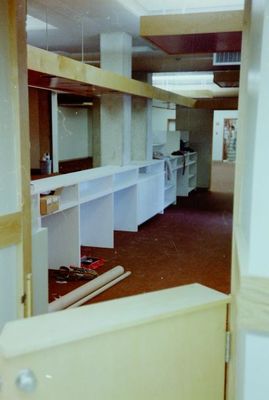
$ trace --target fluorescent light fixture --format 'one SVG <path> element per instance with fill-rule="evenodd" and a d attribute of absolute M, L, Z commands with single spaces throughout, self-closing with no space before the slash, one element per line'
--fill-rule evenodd
<path fill-rule="evenodd" d="M 135 53 L 151 52 L 154 52 L 155 50 L 148 46 L 133 46 L 132 48 L 132 52 Z"/>
<path fill-rule="evenodd" d="M 238 90 L 231 90 L 231 88 L 226 89 L 220 88 L 213 82 L 213 72 L 180 72 L 178 73 L 156 73 L 152 75 L 152 82 L 153 86 L 172 92 L 196 98 L 200 97 L 225 96 L 230 96 L 238 94 Z"/>
<path fill-rule="evenodd" d="M 26 28 L 27 31 L 38 31 L 47 29 L 51 30 L 56 29 L 58 28 L 50 24 L 47 24 L 46 22 L 34 17 L 27 15 Z"/>
<path fill-rule="evenodd" d="M 136 0 L 137 5 L 145 8 L 148 14 L 171 14 L 199 12 L 220 11 L 235 10 L 239 9 L 240 10 L 244 8 L 244 0 L 203 0 L 203 2 L 200 0 L 166 0 L 165 2 L 162 0 L 147 0 L 147 3 L 143 0 Z M 132 0 L 124 0 L 128 2 Z M 134 0 L 131 1 L 134 3 Z"/>
<path fill-rule="evenodd" d="M 183 85 L 207 85 L 213 83 L 213 72 L 186 72 L 184 73 L 156 73 L 152 75 L 152 82 L 154 86 L 161 85 L 172 86 L 172 85 L 176 86 L 178 85 L 182 86 Z"/>

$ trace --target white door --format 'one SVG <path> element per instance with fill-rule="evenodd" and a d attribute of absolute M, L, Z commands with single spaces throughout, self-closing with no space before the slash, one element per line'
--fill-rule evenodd
<path fill-rule="evenodd" d="M 29 189 L 30 185 L 28 116 L 27 93 L 27 79 L 24 16 L 24 8 L 17 6 L 17 1 L 2 0 L 0 4 L 0 131 L 0 259 L 0 330 L 6 321 L 19 318 L 30 313 L 30 297 L 31 247 L 31 226 Z"/>

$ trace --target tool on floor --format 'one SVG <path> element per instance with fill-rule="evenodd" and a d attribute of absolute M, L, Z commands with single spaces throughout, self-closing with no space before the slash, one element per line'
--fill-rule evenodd
<path fill-rule="evenodd" d="M 92 269 L 73 266 L 72 265 L 68 267 L 66 266 L 62 266 L 57 270 L 55 270 L 55 275 L 56 281 L 60 283 L 70 281 L 87 280 L 91 280 L 97 277 L 98 273 Z"/>
<path fill-rule="evenodd" d="M 85 255 L 81 257 L 81 265 L 85 268 L 89 268 L 93 270 L 94 270 L 104 265 L 105 261 L 103 258 L 99 258 Z"/>

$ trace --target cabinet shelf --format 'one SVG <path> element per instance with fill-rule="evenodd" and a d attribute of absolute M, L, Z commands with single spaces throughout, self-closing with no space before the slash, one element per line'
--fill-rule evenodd
<path fill-rule="evenodd" d="M 131 182 L 130 184 L 126 184 L 118 185 L 115 187 L 113 191 L 116 192 L 131 188 L 132 187 L 136 185 L 136 182 Z"/>
<path fill-rule="evenodd" d="M 141 181 L 143 181 L 150 180 L 156 177 L 157 176 L 163 176 L 163 173 L 159 174 L 161 173 L 156 174 L 152 173 L 140 173 L 138 176 L 138 182 Z"/>
<path fill-rule="evenodd" d="M 188 165 L 192 165 L 197 163 L 196 162 L 194 159 L 193 161 L 189 161 Z"/>
<path fill-rule="evenodd" d="M 97 199 L 100 198 L 104 197 L 112 193 L 112 190 L 110 189 L 108 190 L 106 190 L 98 192 L 97 193 L 86 196 L 84 196 L 80 197 L 80 204 L 86 203 Z"/>
<path fill-rule="evenodd" d="M 165 190 L 167 191 L 172 188 L 175 188 L 175 184 L 171 183 L 172 184 L 169 184 L 165 186 Z"/>
<path fill-rule="evenodd" d="M 54 211 L 51 213 L 45 215 L 41 215 L 41 217 L 42 219 L 48 217 L 48 216 L 56 214 L 72 208 L 78 206 L 78 202 L 73 202 L 75 201 L 67 203 L 60 205 L 60 206 L 58 210 Z"/>

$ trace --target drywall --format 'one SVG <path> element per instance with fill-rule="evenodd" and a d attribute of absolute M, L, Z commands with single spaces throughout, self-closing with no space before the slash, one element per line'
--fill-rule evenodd
<path fill-rule="evenodd" d="M 91 124 L 89 121 L 90 115 L 87 109 L 82 108 L 58 107 L 58 121 L 59 153 L 59 160 L 63 160 L 79 158 L 91 156 L 92 148 L 92 135 Z"/>
<path fill-rule="evenodd" d="M 253 332 L 249 332 L 245 334 L 244 342 L 245 360 L 245 365 L 241 365 L 242 382 L 242 399 L 247 400 L 251 400 L 255 398 L 255 400 L 262 400 L 266 398 L 269 391 L 268 369 L 269 347 L 269 335 Z"/>
<path fill-rule="evenodd" d="M 212 138 L 213 116 L 213 111 L 201 109 L 188 109 L 177 106 L 176 115 L 176 129 L 182 131 L 182 130 L 189 131 L 189 143 L 191 148 L 198 153 L 197 172 L 197 187 L 206 188 L 210 187 L 211 166 Z"/>
<path fill-rule="evenodd" d="M 175 120 L 176 116 L 176 110 L 171 108 L 173 107 L 167 103 L 159 101 L 153 101 L 152 110 L 152 124 L 153 134 L 155 130 L 156 131 L 167 131 L 168 129 L 168 120 Z M 176 129 L 172 129 L 170 130 L 174 130 Z"/>
<path fill-rule="evenodd" d="M 216 110 L 215 112 L 214 110 L 213 127 L 213 133 L 212 154 L 212 160 L 217 161 L 222 161 L 223 159 L 223 138 L 224 120 L 227 119 L 234 119 L 238 118 L 238 111 L 236 110 Z"/>

